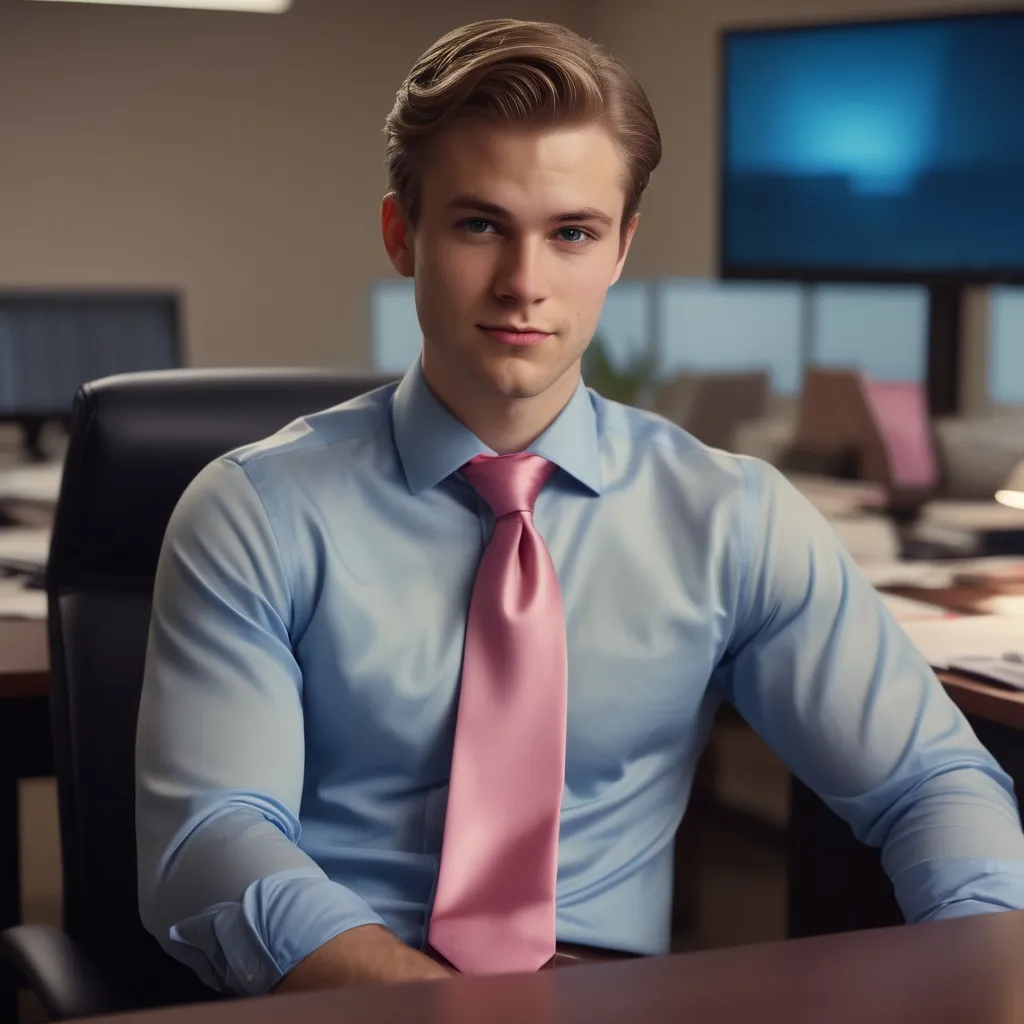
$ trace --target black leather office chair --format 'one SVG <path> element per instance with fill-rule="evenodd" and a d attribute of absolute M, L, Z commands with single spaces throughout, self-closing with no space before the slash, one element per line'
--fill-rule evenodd
<path fill-rule="evenodd" d="M 395 378 L 308 370 L 182 370 L 117 376 L 85 385 L 77 394 L 47 573 L 52 684 L 51 720 L 59 802 L 63 882 L 63 930 L 25 925 L 0 933 L 0 962 L 10 983 L 33 990 L 53 1020 L 215 997 L 191 972 L 168 957 L 142 926 L 138 912 L 134 807 L 134 748 L 155 568 L 168 518 L 186 486 L 207 463 L 229 450 L 267 436 L 298 417 L 341 402 L 388 383 Z"/>

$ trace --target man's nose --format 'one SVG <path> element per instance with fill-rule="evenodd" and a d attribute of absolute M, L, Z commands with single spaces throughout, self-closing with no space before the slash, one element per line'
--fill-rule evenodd
<path fill-rule="evenodd" d="M 495 289 L 499 298 L 525 306 L 535 304 L 547 297 L 546 274 L 546 254 L 543 241 L 524 237 L 509 242 L 506 247 L 497 274 Z"/>

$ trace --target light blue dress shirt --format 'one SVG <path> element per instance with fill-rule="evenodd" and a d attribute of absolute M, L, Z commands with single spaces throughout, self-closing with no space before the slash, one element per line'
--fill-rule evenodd
<path fill-rule="evenodd" d="M 248 994 L 268 991 L 306 954 L 353 926 L 382 922 L 412 947 L 424 944 L 440 856 L 467 607 L 476 570 L 494 520 L 458 469 L 487 448 L 433 398 L 417 364 L 401 382 L 306 419 L 208 466 L 187 490 L 171 521 L 160 559 L 137 744 L 138 864 L 142 920 L 164 947 L 215 987 Z M 880 845 L 904 913 L 910 921 L 1024 906 L 1024 841 L 1010 784 L 817 512 L 770 465 L 710 449 L 662 418 L 603 399 L 580 384 L 561 416 L 530 448 L 560 467 L 537 500 L 534 519 L 551 552 L 563 592 L 569 657 L 567 756 L 559 851 L 557 938 L 640 953 L 663 953 L 669 948 L 673 842 L 715 709 L 729 700 L 799 776 L 868 843 Z"/>

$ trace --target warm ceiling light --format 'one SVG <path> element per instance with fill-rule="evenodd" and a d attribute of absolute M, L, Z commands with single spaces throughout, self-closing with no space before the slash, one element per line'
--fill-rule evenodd
<path fill-rule="evenodd" d="M 293 0 L 37 0 L 37 2 L 63 2 L 96 3 L 112 5 L 199 9 L 259 13 L 283 13 L 291 7 Z"/>

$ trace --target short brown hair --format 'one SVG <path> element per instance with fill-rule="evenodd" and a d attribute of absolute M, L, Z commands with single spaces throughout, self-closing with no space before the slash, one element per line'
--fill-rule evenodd
<path fill-rule="evenodd" d="M 385 121 L 387 185 L 411 223 L 417 223 L 420 195 L 419 160 L 426 143 L 454 118 L 476 116 L 509 124 L 568 125 L 604 124 L 624 156 L 627 175 L 623 230 L 637 211 L 651 174 L 661 160 L 661 137 L 654 114 L 643 88 L 622 61 L 608 54 L 601 46 L 558 24 L 494 18 L 460 27 L 439 38 L 416 62 L 397 93 L 396 103 Z"/>

